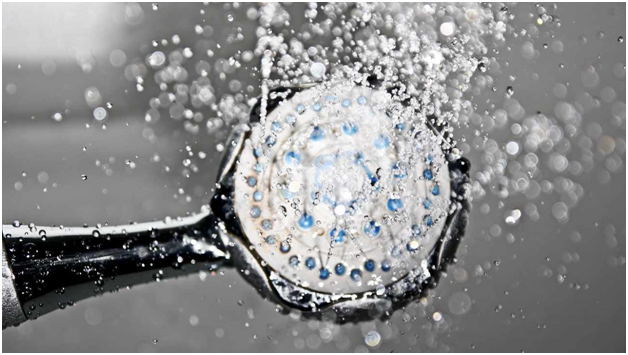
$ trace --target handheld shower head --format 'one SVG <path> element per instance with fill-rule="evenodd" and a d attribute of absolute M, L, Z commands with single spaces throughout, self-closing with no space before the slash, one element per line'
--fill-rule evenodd
<path fill-rule="evenodd" d="M 258 291 L 286 307 L 301 309 L 305 315 L 318 316 L 328 308 L 340 314 L 339 322 L 381 316 L 422 294 L 438 280 L 439 272 L 451 261 L 466 224 L 468 205 L 465 192 L 470 162 L 455 155 L 446 136 L 434 128 L 433 119 L 422 116 L 410 103 L 398 100 L 391 88 L 376 86 L 377 82 L 342 80 L 300 87 L 272 89 L 264 100 L 265 110 L 259 102 L 251 111 L 251 126 L 235 127 L 229 139 L 218 177 L 218 188 L 207 209 L 195 216 L 169 221 L 112 227 L 80 228 L 20 226 L 3 226 L 3 246 L 7 251 L 3 263 L 3 288 L 13 292 L 3 293 L 3 327 L 18 324 L 28 318 L 33 319 L 89 296 L 131 285 L 189 273 L 200 269 L 234 265 Z"/>

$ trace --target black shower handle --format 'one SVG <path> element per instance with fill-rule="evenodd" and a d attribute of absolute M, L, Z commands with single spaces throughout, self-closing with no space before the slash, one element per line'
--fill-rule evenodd
<path fill-rule="evenodd" d="M 214 218 L 208 211 L 194 216 L 164 221 L 117 226 L 81 227 L 47 227 L 3 225 L 2 254 L 3 328 L 18 325 L 28 319 L 34 319 L 48 312 L 71 305 L 78 300 L 134 285 L 188 274 L 205 268 L 213 270 L 224 263 L 229 257 L 216 231 Z"/>

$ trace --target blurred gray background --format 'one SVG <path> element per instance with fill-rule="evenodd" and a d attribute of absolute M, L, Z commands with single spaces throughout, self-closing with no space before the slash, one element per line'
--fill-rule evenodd
<path fill-rule="evenodd" d="M 594 171 L 575 178 L 585 191 L 566 224 L 559 224 L 551 215 L 552 200 L 536 200 L 541 218 L 537 223 L 525 217 L 514 227 L 503 223 L 506 209 L 525 206 L 525 198 L 514 196 L 504 208 L 493 195 L 474 206 L 458 263 L 432 294 L 428 306 L 413 305 L 388 321 L 338 326 L 279 314 L 231 269 L 216 275 L 202 274 L 140 286 L 88 300 L 3 332 L 3 352 L 236 351 L 327 351 L 430 352 L 434 351 L 619 352 L 626 351 L 626 279 L 625 256 L 626 175 L 624 166 L 604 177 Z M 182 47 L 199 45 L 193 26 L 210 24 L 215 31 L 210 40 L 219 42 L 240 26 L 245 40 L 216 49 L 215 60 L 254 46 L 256 22 L 246 19 L 246 3 L 235 9 L 231 4 L 160 4 L 156 10 L 149 4 L 3 4 L 2 221 L 6 224 L 18 219 L 22 223 L 75 225 L 155 220 L 199 210 L 211 194 L 220 155 L 215 146 L 224 139 L 224 133 L 208 135 L 203 126 L 197 135 L 185 131 L 181 122 L 164 118 L 150 126 L 143 120 L 150 100 L 159 90 L 148 80 L 142 93 L 124 76 L 124 67 L 150 54 L 152 42 L 180 35 Z M 529 114 L 539 111 L 553 115 L 557 99 L 553 91 L 556 83 L 568 83 L 568 96 L 584 89 L 580 73 L 593 64 L 601 78 L 591 95 L 611 86 L 623 108 L 623 127 L 611 126 L 612 105 L 606 103 L 582 116 L 585 122 L 597 122 L 606 134 L 625 139 L 625 70 L 616 76 L 617 64 L 625 63 L 625 43 L 618 38 L 625 35 L 625 4 L 564 4 L 553 11 L 562 21 L 553 38 L 544 30 L 534 44 L 541 56 L 533 61 L 522 58 L 523 38 L 510 39 L 498 56 L 502 69 L 495 86 L 514 85 L 515 97 Z M 88 88 L 97 88 L 103 102 L 112 104 L 105 121 L 96 121 L 84 95 Z M 187 146 L 209 154 L 196 172 L 182 173 Z M 523 28 L 532 23 L 529 14 L 537 14 L 535 4 L 521 4 L 512 9 Z M 473 303 L 464 313 L 450 306 L 452 295 L 467 294 Z M 364 335 L 374 328 L 383 336 L 378 347 L 366 347 Z M 303 20 L 303 4 L 290 5 L 296 29 Z M 481 109 L 487 100 L 495 100 L 498 107 L 503 97 L 489 92 L 476 101 Z M 557 40 L 563 44 L 562 51 L 541 48 Z M 435 323 L 430 317 L 436 310 L 444 315 L 443 322 Z M 212 77 L 216 90 L 226 90 L 226 83 Z M 241 73 L 244 83 L 256 85 L 257 79 Z M 57 111 L 64 114 L 60 123 L 51 118 Z M 483 213 L 479 205 L 489 204 L 490 213 Z M 227 22 L 226 14 L 234 14 L 235 22 Z M 480 156 L 470 155 L 474 165 Z M 500 225 L 500 234 L 491 228 Z"/>

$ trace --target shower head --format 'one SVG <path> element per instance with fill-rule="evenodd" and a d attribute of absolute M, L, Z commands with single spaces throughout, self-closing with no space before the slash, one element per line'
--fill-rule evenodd
<path fill-rule="evenodd" d="M 216 192 L 207 209 L 195 216 L 177 220 L 126 226 L 86 228 L 3 226 L 3 246 L 7 253 L 3 267 L 3 285 L 3 327 L 20 323 L 89 296 L 125 286 L 188 273 L 204 268 L 214 270 L 221 266 L 235 266 L 258 291 L 288 309 L 300 309 L 304 315 L 317 316 L 331 308 L 340 322 L 383 316 L 421 295 L 438 280 L 439 273 L 452 259 L 466 224 L 468 204 L 465 194 L 470 162 L 456 155 L 446 131 L 436 129 L 436 118 L 422 113 L 411 100 L 400 100 L 394 89 L 366 79 L 361 81 L 343 80 L 271 90 L 251 110 L 251 125 L 235 127 L 227 142 L 227 150 L 220 167 Z"/>

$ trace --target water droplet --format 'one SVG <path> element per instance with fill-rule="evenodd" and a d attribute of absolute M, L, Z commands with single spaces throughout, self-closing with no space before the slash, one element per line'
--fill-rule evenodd
<path fill-rule="evenodd" d="M 454 33 L 456 29 L 456 27 L 454 23 L 448 21 L 441 24 L 440 29 L 441 34 L 445 36 L 452 36 Z"/>
<path fill-rule="evenodd" d="M 98 121 L 100 121 L 104 120 L 107 116 L 107 111 L 102 107 L 96 107 L 98 108 L 94 109 L 93 114 L 94 118 Z"/>
<path fill-rule="evenodd" d="M 435 322 L 440 322 L 443 318 L 442 314 L 438 311 L 433 313 L 432 318 Z"/>
<path fill-rule="evenodd" d="M 449 309 L 453 315 L 462 315 L 466 313 L 470 310 L 472 302 L 470 298 L 466 293 L 462 292 L 457 292 L 450 296 L 448 303 Z"/>
<path fill-rule="evenodd" d="M 366 335 L 364 339 L 366 344 L 371 347 L 375 347 L 380 344 L 381 339 L 381 335 L 375 330 L 370 330 Z"/>
<path fill-rule="evenodd" d="M 166 57 L 164 53 L 160 51 L 157 51 L 153 53 L 148 57 L 148 62 L 153 68 L 157 68 L 161 66 L 165 63 Z M 138 85 L 143 83 L 139 79 L 138 81 Z"/>
<path fill-rule="evenodd" d="M 310 71 L 311 75 L 315 78 L 319 79 L 324 77 L 326 70 L 325 64 L 318 62 L 311 64 Z"/>

